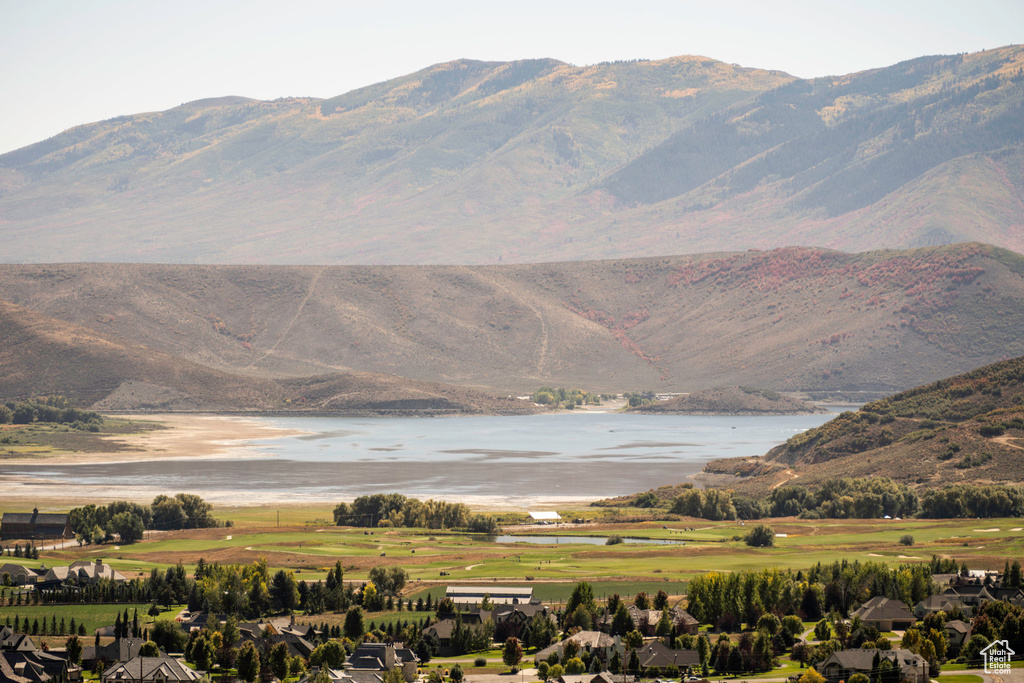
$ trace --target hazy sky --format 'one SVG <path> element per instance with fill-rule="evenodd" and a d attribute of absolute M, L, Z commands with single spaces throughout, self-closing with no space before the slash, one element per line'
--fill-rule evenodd
<path fill-rule="evenodd" d="M 921 55 L 969 52 L 1024 41 L 1024 3 L 1019 0 L 911 0 L 821 0 L 647 1 L 559 0 L 506 2 L 439 0 L 433 2 L 318 0 L 0 0 L 0 153 L 47 138 L 71 126 L 121 115 L 164 109 L 205 97 L 237 94 L 266 100 L 286 96 L 328 97 L 458 57 L 491 60 L 549 57 L 580 65 L 604 61 L 697 54 L 747 66 L 782 70 L 803 77 L 844 73 L 891 64 Z"/>

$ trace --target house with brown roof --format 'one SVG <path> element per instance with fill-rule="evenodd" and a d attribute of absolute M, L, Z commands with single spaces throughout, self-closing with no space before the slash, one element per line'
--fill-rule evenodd
<path fill-rule="evenodd" d="M 166 656 L 154 657 L 137 656 L 127 661 L 111 667 L 104 672 L 101 679 L 103 683 L 189 683 L 203 679 L 203 674 L 193 670 L 176 660 Z"/>
<path fill-rule="evenodd" d="M 858 616 L 865 625 L 875 626 L 879 631 L 903 630 L 910 627 L 916 622 L 916 618 L 902 601 L 876 596 L 863 604 L 860 608 L 853 612 L 853 616 Z"/>
<path fill-rule="evenodd" d="M 37 508 L 30 513 L 22 513 L 6 512 L 0 519 L 0 541 L 13 540 L 42 539 L 69 539 L 75 536 L 70 530 L 69 513 L 39 513 Z"/>

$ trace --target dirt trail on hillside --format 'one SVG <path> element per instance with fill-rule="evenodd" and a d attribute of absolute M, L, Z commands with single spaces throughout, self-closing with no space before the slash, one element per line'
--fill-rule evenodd
<path fill-rule="evenodd" d="M 310 283 L 307 293 L 298 306 L 294 316 L 290 321 L 274 344 L 260 357 L 249 364 L 246 368 L 251 368 L 261 362 L 274 353 L 277 348 L 288 335 L 297 321 L 313 293 L 320 278 L 324 271 L 324 268 L 319 268 Z"/>

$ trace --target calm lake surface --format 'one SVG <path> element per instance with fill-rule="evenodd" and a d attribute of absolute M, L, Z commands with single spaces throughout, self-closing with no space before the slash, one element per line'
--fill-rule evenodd
<path fill-rule="evenodd" d="M 248 457 L 130 462 L 109 464 L 0 466 L 0 475 L 23 475 L 52 484 L 75 484 L 120 491 L 122 496 L 145 497 L 151 492 L 194 492 L 221 503 L 345 501 L 367 493 L 388 492 L 466 502 L 520 505 L 617 496 L 685 480 L 710 460 L 725 457 L 759 455 L 797 433 L 825 422 L 833 415 L 759 417 L 648 416 L 611 413 L 584 413 L 507 417 L 398 418 L 257 418 L 268 425 L 306 432 L 300 436 L 251 441 L 242 447 Z"/>

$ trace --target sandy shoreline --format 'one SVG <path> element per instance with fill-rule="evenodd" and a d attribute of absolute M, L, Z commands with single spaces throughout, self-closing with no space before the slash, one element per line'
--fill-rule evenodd
<path fill-rule="evenodd" d="M 195 459 L 243 459 L 276 457 L 248 446 L 251 441 L 304 435 L 306 431 L 268 426 L 265 421 L 243 417 L 208 414 L 155 414 L 151 415 L 111 415 L 116 417 L 161 423 L 165 428 L 135 435 L 104 437 L 126 443 L 134 450 L 60 454 L 41 458 L 9 458 L 0 463 L 5 467 L 83 464 L 106 464 L 124 462 L 181 461 L 183 466 Z M 157 495 L 177 493 L 163 488 L 144 486 L 126 488 L 112 485 L 83 484 L 69 485 L 68 481 L 43 475 L 0 474 L 0 497 L 5 507 L 23 505 L 38 506 L 42 509 L 62 509 L 91 502 L 101 504 L 115 500 L 127 500 L 148 503 Z M 215 489 L 202 491 L 203 499 L 220 507 L 304 507 L 334 504 L 347 497 L 340 498 L 330 494 Z M 586 506 L 594 497 L 564 495 L 550 496 L 511 497 L 506 495 L 446 495 L 439 491 L 433 498 L 450 502 L 463 502 L 476 511 L 519 511 Z"/>
<path fill-rule="evenodd" d="M 87 464 L 96 463 L 134 462 L 192 458 L 267 457 L 254 449 L 246 448 L 246 443 L 250 441 L 301 435 L 306 433 L 300 430 L 271 427 L 260 421 L 242 417 L 202 414 L 154 414 L 150 415 L 113 415 L 109 417 L 160 423 L 165 428 L 139 434 L 105 436 L 101 439 L 126 443 L 130 450 L 117 450 L 80 453 L 65 453 L 42 457 L 20 458 L 4 458 L 3 465 Z"/>

